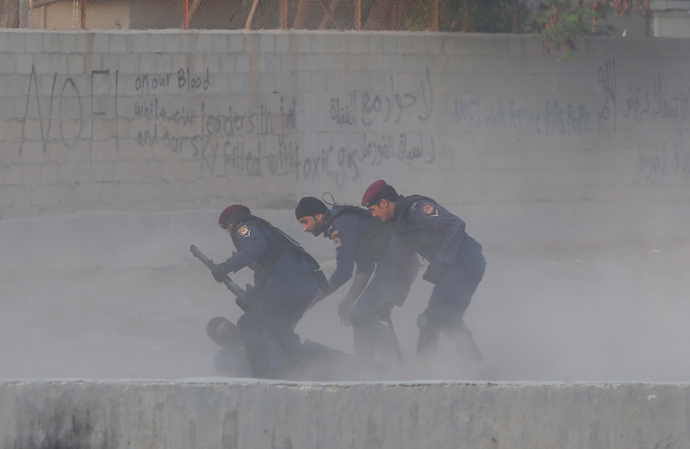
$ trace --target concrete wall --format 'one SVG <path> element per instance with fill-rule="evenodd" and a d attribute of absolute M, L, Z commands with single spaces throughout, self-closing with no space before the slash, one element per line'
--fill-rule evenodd
<path fill-rule="evenodd" d="M 109 210 L 150 210 L 161 211 L 215 209 L 240 200 L 255 208 L 289 208 L 303 194 L 333 193 L 339 202 L 358 202 L 366 185 L 383 176 L 403 193 L 428 193 L 488 234 L 511 232 L 544 235 L 519 224 L 521 216 L 544 218 L 557 235 L 594 234 L 583 230 L 608 224 L 608 233 L 685 232 L 683 211 L 690 197 L 690 58 L 687 40 L 602 38 L 580 40 L 582 52 L 574 62 L 560 63 L 529 36 L 447 34 L 443 33 L 217 32 L 51 32 L 2 30 L 0 42 L 0 218 Z"/>
<path fill-rule="evenodd" d="M 427 384 L 294 384 L 251 382 L 108 382 L 62 381 L 21 382 L 4 381 L 0 386 L 0 445 L 10 448 L 151 448 L 181 449 L 198 448 L 329 448 L 457 448 L 490 449 L 500 448 L 619 449 L 685 448 L 690 445 L 687 429 L 690 422 L 690 390 L 687 385 L 620 384 L 542 385 L 437 383 Z"/>

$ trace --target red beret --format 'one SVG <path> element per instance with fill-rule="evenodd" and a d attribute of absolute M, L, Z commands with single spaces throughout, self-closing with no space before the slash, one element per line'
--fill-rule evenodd
<path fill-rule="evenodd" d="M 368 187 L 365 192 L 362 198 L 362 206 L 368 207 L 373 204 L 379 201 L 385 189 L 388 185 L 384 180 L 377 180 Z"/>
<path fill-rule="evenodd" d="M 241 212 L 245 214 L 249 214 L 250 210 L 246 206 L 239 204 L 234 204 L 224 209 L 220 215 L 219 220 L 219 224 L 222 229 L 226 229 L 228 227 L 231 216 Z"/>

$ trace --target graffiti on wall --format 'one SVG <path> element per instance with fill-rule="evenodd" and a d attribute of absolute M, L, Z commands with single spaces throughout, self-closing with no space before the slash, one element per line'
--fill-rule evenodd
<path fill-rule="evenodd" d="M 118 149 L 123 143 L 130 144 L 129 136 L 133 135 L 135 144 L 142 149 L 158 148 L 197 159 L 201 171 L 220 176 L 230 175 L 263 176 L 295 175 L 298 167 L 298 148 L 294 140 L 296 125 L 295 100 L 282 97 L 274 111 L 262 103 L 256 112 L 241 112 L 230 102 L 213 101 L 214 109 L 210 110 L 207 99 L 211 96 L 213 81 L 208 68 L 201 74 L 193 74 L 188 67 L 165 73 L 141 73 L 122 80 L 118 71 L 102 70 L 92 71 L 89 85 L 81 78 L 53 76 L 49 94 L 40 90 L 39 78 L 32 67 L 26 99 L 19 149 L 21 155 L 28 140 L 28 127 L 34 126 L 39 130 L 41 147 L 46 154 L 51 144 L 71 149 L 84 142 L 93 150 L 94 141 L 114 140 Z M 118 106 L 122 107 L 120 92 L 124 88 L 137 93 L 133 101 L 129 102 L 132 108 L 119 115 Z M 120 124 L 129 120 L 129 135 L 123 137 L 120 133 Z M 193 91 L 200 94 L 196 102 L 178 94 Z M 107 123 L 112 126 L 100 126 Z"/>
<path fill-rule="evenodd" d="M 598 67 L 597 80 L 604 92 L 604 98 L 598 116 L 601 123 L 611 122 L 612 129 L 620 131 L 619 122 L 629 130 L 642 123 L 657 124 L 662 126 L 684 124 L 690 122 L 690 88 L 675 90 L 669 88 L 664 76 L 658 74 L 645 84 L 630 85 L 624 93 L 619 94 L 617 88 L 618 82 L 615 59 L 610 59 Z M 660 137 L 650 144 L 639 144 L 629 151 L 634 157 L 634 183 L 657 183 L 666 179 L 690 179 L 690 146 L 682 131 L 675 133 L 659 133 Z"/>
<path fill-rule="evenodd" d="M 279 105 L 273 110 L 264 104 L 259 105 L 258 111 L 242 111 L 230 100 L 225 101 L 209 100 L 204 94 L 196 106 L 190 106 L 187 98 L 176 96 L 180 91 L 194 90 L 207 95 L 213 93 L 213 80 L 207 68 L 204 73 L 193 75 L 187 67 L 168 73 L 144 73 L 134 76 L 134 91 L 142 96 L 134 102 L 133 117 L 143 119 L 136 135 L 136 143 L 141 147 L 162 147 L 174 153 L 189 154 L 199 161 L 201 170 L 218 176 L 236 175 L 253 176 L 278 176 L 295 174 L 297 169 L 298 148 L 294 141 L 296 123 L 295 100 L 280 96 Z"/>
<path fill-rule="evenodd" d="M 310 139 L 319 143 L 305 151 L 298 148 L 296 98 L 278 93 L 253 107 L 234 99 L 216 95 L 213 76 L 207 68 L 196 74 L 187 67 L 178 67 L 166 73 L 141 73 L 124 76 L 117 70 L 93 70 L 88 77 L 72 77 L 55 73 L 52 77 L 38 76 L 32 67 L 25 99 L 19 154 L 29 140 L 39 141 L 44 154 L 54 145 L 70 149 L 86 145 L 91 153 L 99 141 L 113 140 L 117 147 L 134 144 L 143 151 L 165 151 L 195 160 L 203 173 L 219 176 L 291 176 L 311 182 L 330 182 L 340 189 L 358 181 L 365 173 L 382 169 L 421 168 L 437 164 L 439 116 L 449 113 L 457 126 L 445 134 L 456 132 L 483 133 L 497 131 L 515 131 L 518 139 L 530 134 L 569 137 L 608 130 L 623 132 L 639 125 L 684 124 L 690 122 L 690 87 L 679 88 L 677 82 L 669 82 L 661 73 L 631 86 L 621 81 L 615 58 L 598 64 L 592 76 L 593 93 L 572 101 L 544 96 L 538 98 L 480 93 L 451 98 L 448 110 L 438 111 L 430 69 L 415 75 L 388 75 L 385 84 L 375 90 L 332 91 L 321 137 Z M 636 182 L 655 182 L 665 177 L 684 176 L 688 150 L 687 138 L 676 138 L 630 149 L 630 154 L 636 154 Z"/>
<path fill-rule="evenodd" d="M 57 71 L 53 76 L 50 85 L 50 93 L 47 97 L 39 88 L 39 79 L 32 65 L 25 101 L 24 113 L 21 120 L 22 126 L 19 153 L 21 155 L 27 138 L 27 127 L 32 124 L 29 118 L 34 118 L 40 133 L 40 141 L 43 152 L 47 154 L 49 142 L 69 149 L 73 148 L 80 142 L 86 140 L 91 150 L 94 140 L 104 136 L 99 136 L 98 120 L 117 117 L 117 87 L 118 71 L 102 70 L 91 71 L 89 84 L 81 85 L 72 77 L 59 78 Z M 116 101 L 106 101 L 111 106 L 104 105 L 94 93 L 105 84 L 107 92 L 111 82 Z M 114 133 L 117 135 L 117 122 Z"/>
<path fill-rule="evenodd" d="M 519 136 L 526 133 L 563 134 L 575 131 L 584 132 L 592 130 L 592 120 L 593 111 L 584 104 L 561 103 L 557 100 L 546 100 L 541 108 L 533 107 L 513 97 L 505 99 L 499 98 L 492 102 L 484 100 L 478 95 L 471 98 L 456 98 L 454 104 L 454 113 L 457 122 L 462 124 L 467 131 L 478 131 L 513 130 L 519 132 Z"/>
<path fill-rule="evenodd" d="M 597 67 L 596 80 L 601 92 L 591 104 L 584 102 L 563 102 L 556 99 L 545 99 L 539 104 L 524 98 L 485 96 L 456 97 L 454 103 L 454 111 L 456 122 L 463 125 L 464 130 L 514 130 L 520 133 L 555 134 L 568 134 L 576 132 L 596 132 L 608 126 L 615 129 L 619 121 L 634 120 L 639 123 L 648 119 L 657 119 L 684 122 L 690 121 L 690 88 L 685 92 L 669 92 L 660 73 L 647 85 L 630 86 L 624 94 L 619 94 L 617 86 L 616 62 L 612 58 Z"/>
<path fill-rule="evenodd" d="M 690 179 L 690 146 L 684 137 L 682 133 L 677 133 L 668 140 L 658 145 L 648 148 L 638 144 L 635 164 L 636 172 L 636 176 L 634 180 L 636 184 L 644 182 L 649 183 L 656 183 L 665 179 Z"/>
<path fill-rule="evenodd" d="M 503 131 L 515 131 L 517 141 L 528 134 L 535 135 L 578 136 L 584 133 L 597 133 L 603 130 L 610 130 L 626 134 L 636 131 L 642 122 L 651 126 L 684 124 L 690 122 L 690 87 L 670 89 L 663 75 L 657 74 L 644 84 L 634 84 L 620 90 L 615 58 L 610 59 L 597 66 L 594 80 L 600 93 L 587 97 L 587 101 L 566 103 L 557 99 L 545 99 L 537 100 L 513 96 L 479 95 L 456 97 L 453 103 L 455 120 L 465 130 L 470 132 Z M 686 139 L 660 135 L 658 142 L 644 146 L 638 144 L 628 152 L 637 156 L 630 159 L 634 166 L 633 182 L 655 182 L 668 177 L 686 177 L 690 163 L 690 148 Z"/>
<path fill-rule="evenodd" d="M 300 177 L 308 181 L 317 181 L 324 178 L 332 180 L 336 187 L 341 188 L 360 179 L 363 172 L 384 166 L 399 167 L 408 167 L 412 164 L 432 165 L 436 158 L 435 139 L 427 134 L 427 124 L 434 110 L 434 93 L 429 69 L 420 77 L 414 90 L 395 89 L 395 76 L 390 77 L 390 89 L 376 92 L 368 90 L 345 92 L 334 92 L 330 100 L 329 126 L 334 125 L 338 131 L 333 133 L 333 143 L 307 154 L 300 162 Z"/>

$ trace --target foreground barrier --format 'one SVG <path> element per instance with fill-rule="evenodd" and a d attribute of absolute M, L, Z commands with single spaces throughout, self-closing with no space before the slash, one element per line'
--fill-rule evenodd
<path fill-rule="evenodd" d="M 95 448 L 104 449 L 127 448 L 328 448 L 540 448 L 653 449 L 690 447 L 690 384 L 477 384 L 438 382 L 425 383 L 329 384 L 286 383 L 236 380 L 201 379 L 186 381 L 5 381 L 0 383 L 0 445 L 4 448 Z"/>

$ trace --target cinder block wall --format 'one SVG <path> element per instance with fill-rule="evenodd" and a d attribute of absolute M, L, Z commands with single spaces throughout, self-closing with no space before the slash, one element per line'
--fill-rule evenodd
<path fill-rule="evenodd" d="M 443 382 L 393 384 L 291 384 L 239 380 L 232 382 L 165 382 L 7 381 L 0 383 L 0 441 L 2 447 L 91 448 L 115 449 L 128 447 L 177 449 L 200 448 L 416 448 L 420 449 L 457 448 L 493 449 L 498 448 L 635 449 L 688 447 L 689 391 L 687 384 L 470 384 Z"/>
<path fill-rule="evenodd" d="M 487 233 L 506 232 L 499 223 L 525 215 L 550 217 L 566 228 L 574 217 L 590 216 L 592 224 L 607 220 L 613 228 L 653 207 L 656 217 L 686 208 L 690 195 L 690 40 L 599 38 L 580 40 L 581 54 L 572 62 L 558 62 L 554 55 L 543 55 L 541 44 L 528 36 L 425 33 L 257 32 L 232 31 L 48 32 L 2 30 L 0 42 L 0 218 L 108 210 L 192 210 L 223 207 L 231 202 L 244 202 L 255 208 L 289 208 L 301 195 L 331 192 L 339 202 L 358 202 L 368 183 L 384 177 L 403 193 L 424 193 L 463 211 Z M 625 208 L 625 220 L 611 210 L 622 204 L 637 205 Z M 644 228 L 657 228 L 672 221 L 645 223 Z"/>

